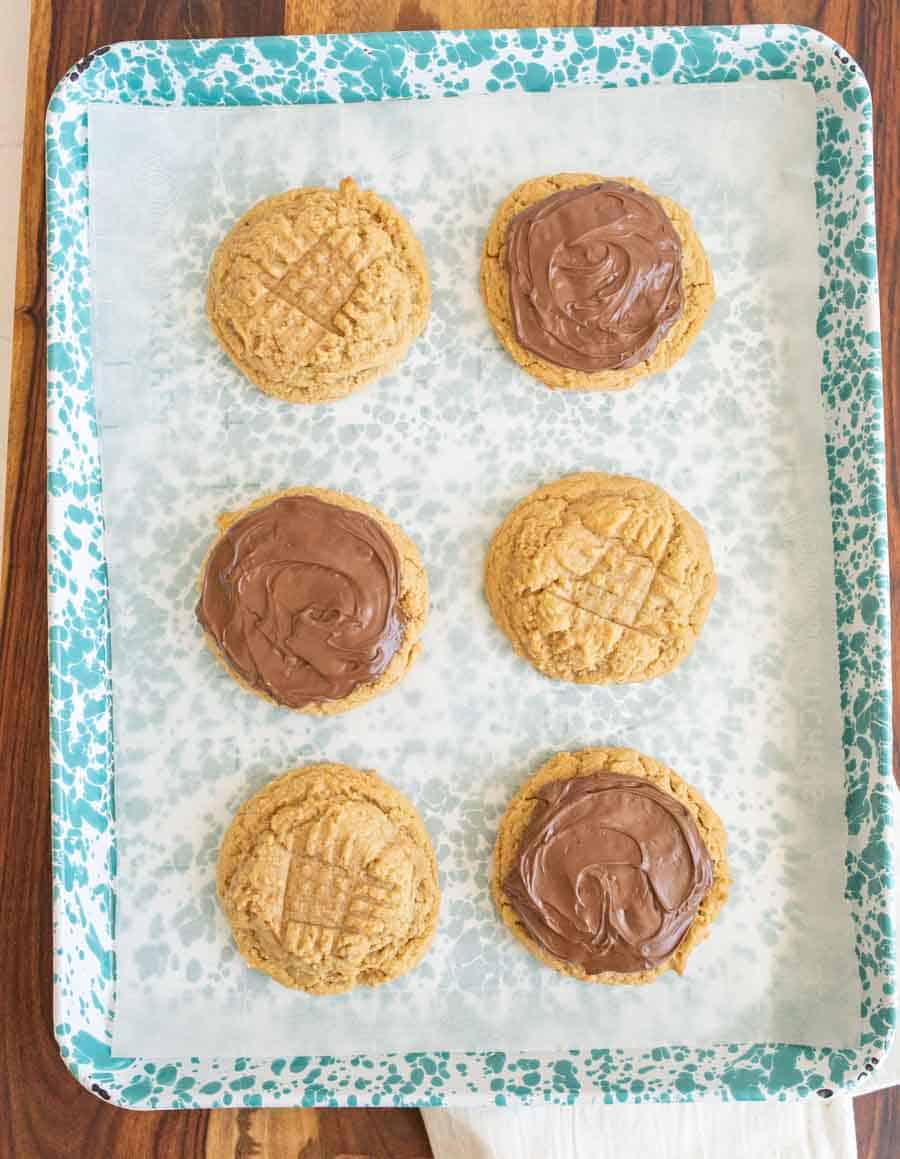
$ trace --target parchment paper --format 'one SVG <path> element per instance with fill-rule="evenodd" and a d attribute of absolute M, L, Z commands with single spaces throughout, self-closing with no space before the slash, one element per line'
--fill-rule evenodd
<path fill-rule="evenodd" d="M 769 83 L 606 92 L 596 90 L 293 109 L 156 109 L 93 106 L 90 115 L 96 389 L 102 426 L 117 747 L 117 997 L 113 1049 L 118 1055 L 266 1055 L 480 1048 L 519 1050 L 774 1040 L 843 1045 L 856 1040 L 859 994 L 844 887 L 845 826 L 830 522 L 816 343 L 815 110 L 806 85 Z M 729 903 L 682 979 L 669 975 L 648 989 L 581 985 L 537 964 L 494 916 L 486 881 L 495 826 L 513 789 L 554 750 L 608 742 L 633 745 L 669 763 L 708 797 L 727 825 L 735 883 Z M 241 690 L 211 658 L 193 618 L 197 574 L 219 514 L 264 492 L 300 483 L 339 488 L 370 500 L 399 522 L 418 543 L 431 577 L 432 608 L 422 661 L 395 691 L 346 716 L 318 721 L 273 707 Z M 415 800 L 434 838 L 445 892 L 439 936 L 423 964 L 403 981 L 325 1000 L 288 992 L 241 964 L 214 898 L 214 866 L 222 830 L 241 801 L 281 771 L 322 757 L 376 769 Z M 712 259 L 720 297 L 697 344 L 675 370 L 619 396 L 552 393 L 526 376 L 497 345 L 477 291 L 480 244 L 496 204 L 521 179 L 568 169 L 640 177 L 689 208 Z M 647 685 L 587 689 L 549 682 L 516 658 L 492 621 L 480 590 L 483 559 L 492 530 L 511 506 L 538 484 L 579 468 L 637 473 L 669 489 L 707 528 L 721 590 L 694 654 L 675 674 Z M 213 341 L 203 309 L 210 253 L 236 217 L 259 198 L 296 185 L 336 184 L 346 173 L 390 198 L 409 218 L 430 256 L 435 301 L 429 328 L 397 373 L 345 401 L 312 409 L 274 402 L 244 381 Z"/>

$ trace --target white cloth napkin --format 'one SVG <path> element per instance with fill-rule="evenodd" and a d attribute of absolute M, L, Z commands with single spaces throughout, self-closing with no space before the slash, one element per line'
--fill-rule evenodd
<path fill-rule="evenodd" d="M 600 1105 L 584 1103 L 573 1107 L 493 1108 L 462 1110 L 424 1110 L 423 1115 L 435 1159 L 648 1159 L 789 1159 L 855 1159 L 856 1151 L 852 1105 L 849 1097 L 826 1102 L 819 1099 L 782 1103 L 703 1103 L 654 1105 Z"/>
<path fill-rule="evenodd" d="M 647 1159 L 803 1159 L 856 1159 L 857 1153 L 851 1097 L 843 1096 L 827 1102 L 817 1098 L 785 1103 L 699 1103 L 656 1105 L 610 1105 L 583 1103 L 572 1107 L 495 1108 L 422 1111 L 435 1159 Z M 886 1059 L 859 1092 L 865 1093 L 900 1083 L 900 1033 Z M 900 889 L 896 895 L 895 929 L 900 930 Z"/>

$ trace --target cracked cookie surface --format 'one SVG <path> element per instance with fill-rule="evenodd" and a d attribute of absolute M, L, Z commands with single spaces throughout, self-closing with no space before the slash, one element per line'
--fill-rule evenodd
<path fill-rule="evenodd" d="M 425 326 L 430 308 L 430 283 L 424 251 L 405 219 L 373 192 L 361 190 L 347 177 L 337 190 L 310 187 L 291 190 L 260 202 L 241 217 L 218 246 L 211 263 L 207 293 L 207 314 L 217 338 L 239 369 L 262 391 L 288 401 L 316 403 L 340 398 L 393 369 Z"/>
<path fill-rule="evenodd" d="M 534 377 L 552 389 L 617 391 L 633 386 L 640 378 L 666 370 L 684 355 L 699 333 L 715 297 L 714 282 L 710 263 L 687 211 L 669 198 L 654 194 L 645 183 L 631 177 L 608 178 L 589 173 L 560 173 L 526 181 L 514 189 L 500 205 L 489 227 L 483 247 L 480 277 L 482 295 L 493 327 L 499 339 L 515 361 Z M 629 186 L 652 197 L 662 207 L 681 243 L 683 308 L 681 314 L 649 356 L 635 365 L 619 369 L 585 371 L 557 364 L 526 349 L 517 339 L 504 251 L 511 220 L 528 208 L 560 192 L 610 181 Z"/>
<path fill-rule="evenodd" d="M 509 513 L 494 536 L 486 561 L 485 590 L 493 615 L 518 654 L 551 679 L 590 684 L 637 682 L 667 674 L 688 656 L 700 632 L 717 588 L 708 542 L 699 523 L 661 488 L 632 476 L 584 473 L 563 478 L 530 494 Z"/>
<path fill-rule="evenodd" d="M 335 763 L 318 763 L 284 773 L 243 804 L 225 834 L 218 859 L 217 892 L 239 950 L 249 964 L 286 986 L 319 995 L 340 993 L 362 985 L 374 986 L 391 980 L 413 968 L 424 955 L 436 929 L 440 900 L 436 861 L 428 833 L 416 809 L 408 799 L 374 773 Z"/>

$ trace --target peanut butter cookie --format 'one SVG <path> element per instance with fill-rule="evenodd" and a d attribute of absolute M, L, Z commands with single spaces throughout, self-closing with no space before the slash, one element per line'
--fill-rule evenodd
<path fill-rule="evenodd" d="M 563 173 L 523 182 L 502 202 L 487 232 L 481 264 L 481 289 L 493 327 L 506 349 L 523 368 L 552 389 L 621 391 L 642 377 L 668 369 L 684 354 L 699 332 L 715 296 L 710 265 L 687 212 L 669 198 L 653 195 L 645 184 L 633 178 L 604 178 L 590 173 Z"/>
<path fill-rule="evenodd" d="M 487 557 L 485 591 L 495 619 L 518 653 L 549 678 L 595 684 L 645 681 L 668 673 L 686 658 L 697 640 L 716 590 L 716 580 L 707 540 L 698 522 L 660 487 L 630 476 L 583 473 L 563 478 L 530 494 L 509 513 L 495 535 Z"/>
<path fill-rule="evenodd" d="M 212 652 L 242 686 L 277 704 L 310 714 L 333 714 L 356 707 L 399 682 L 421 650 L 418 640 L 429 611 L 427 576 L 415 545 L 398 526 L 370 504 L 335 491 L 317 488 L 298 488 L 264 496 L 242 510 L 219 517 L 220 535 L 210 548 L 201 571 L 197 616 Z"/>
<path fill-rule="evenodd" d="M 364 772 L 342 764 L 320 763 L 284 773 L 243 804 L 224 836 L 218 861 L 217 891 L 238 948 L 249 964 L 286 986 L 319 995 L 340 993 L 361 985 L 375 986 L 393 979 L 413 968 L 425 953 L 437 926 L 440 897 L 436 860 L 426 828 L 410 801 L 372 772 Z"/>
<path fill-rule="evenodd" d="M 492 868 L 492 895 L 505 925 L 541 962 L 580 980 L 617 985 L 650 983 L 670 968 L 682 974 L 689 954 L 709 933 L 709 927 L 726 900 L 730 883 L 723 824 L 702 796 L 671 769 L 631 748 L 592 748 L 556 755 L 523 784 L 510 804 L 499 826 Z"/>
<path fill-rule="evenodd" d="M 317 403 L 337 399 L 388 372 L 399 361 L 426 324 L 430 307 L 430 282 L 423 248 L 405 220 L 373 192 L 361 191 L 349 177 L 337 189 L 299 188 L 265 199 L 242 216 L 220 244 L 213 258 L 208 279 L 207 312 L 215 335 L 240 370 L 264 392 L 292 402 Z"/>

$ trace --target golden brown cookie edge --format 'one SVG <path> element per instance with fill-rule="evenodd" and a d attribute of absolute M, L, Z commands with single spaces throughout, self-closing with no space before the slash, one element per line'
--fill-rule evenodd
<path fill-rule="evenodd" d="M 371 770 L 362 770 L 337 762 L 322 761 L 309 764 L 282 773 L 242 802 L 222 836 L 216 868 L 216 892 L 236 947 L 246 962 L 286 987 L 319 996 L 344 993 L 362 986 L 375 986 L 399 977 L 415 967 L 425 955 L 436 933 L 441 900 L 437 862 L 430 836 L 418 810 L 408 797 Z M 288 972 L 258 954 L 254 946 L 238 936 L 239 923 L 228 902 L 227 888 L 235 869 L 273 813 L 296 800 L 295 785 L 304 782 L 324 784 L 323 799 L 334 800 L 336 786 L 351 790 L 361 798 L 373 804 L 408 832 L 414 843 L 425 855 L 430 869 L 430 892 L 420 934 L 408 942 L 389 971 L 373 981 L 311 985 L 302 985 Z M 263 804 L 267 807 L 258 815 Z"/>
<path fill-rule="evenodd" d="M 284 710 L 315 716 L 335 715 L 358 707 L 391 688 L 401 681 L 421 652 L 420 636 L 428 617 L 429 597 L 427 573 L 416 545 L 400 527 L 374 506 L 363 500 L 336 490 L 309 486 L 290 488 L 261 495 L 243 508 L 220 514 L 216 519 L 218 533 L 211 542 L 202 562 L 197 583 L 198 590 L 202 592 L 208 563 L 219 540 L 229 527 L 246 515 L 279 499 L 290 496 L 309 495 L 322 501 L 362 513 L 375 520 L 391 539 L 401 562 L 399 603 L 405 617 L 405 630 L 402 644 L 384 672 L 375 680 L 358 687 L 348 696 L 334 702 L 315 702 L 300 709 L 284 705 L 265 691 L 252 685 L 233 670 L 211 633 L 201 626 L 206 643 L 216 660 L 236 683 L 246 690 Z"/>
<path fill-rule="evenodd" d="M 552 389 L 590 391 L 615 391 L 627 389 L 644 377 L 667 370 L 684 355 L 699 333 L 715 297 L 713 276 L 708 258 L 687 211 L 669 198 L 655 194 L 643 181 L 630 177 L 608 178 L 588 173 L 560 173 L 523 182 L 507 195 L 492 219 L 483 246 L 480 273 L 481 292 L 495 333 L 507 351 L 524 370 Z M 559 366 L 525 349 L 516 338 L 509 298 L 507 273 L 502 264 L 501 255 L 509 222 L 516 213 L 559 191 L 608 180 L 628 184 L 658 201 L 670 219 L 682 243 L 684 300 L 682 315 L 647 360 L 629 368 L 592 373 Z"/>
<path fill-rule="evenodd" d="M 359 189 L 351 178 L 345 178 L 336 189 L 319 186 L 299 187 L 262 199 L 243 213 L 218 243 L 211 259 L 207 278 L 206 313 L 214 336 L 235 367 L 260 391 L 283 401 L 312 405 L 339 400 L 393 371 L 406 355 L 427 324 L 431 305 L 431 280 L 424 248 L 407 220 L 386 201 L 372 191 Z M 378 365 L 336 374 L 299 373 L 292 382 L 272 381 L 233 348 L 219 318 L 218 304 L 225 267 L 242 229 L 264 218 L 279 206 L 309 195 L 329 195 L 338 199 L 348 185 L 354 190 L 356 199 L 364 203 L 371 214 L 384 218 L 390 235 L 396 246 L 405 253 L 408 266 L 419 279 L 418 308 L 403 339 L 387 352 L 385 357 Z"/>
<path fill-rule="evenodd" d="M 600 685 L 618 683 L 641 683 L 667 675 L 687 659 L 696 645 L 717 591 L 718 581 L 707 537 L 699 521 L 661 486 L 636 476 L 601 472 L 576 472 L 543 485 L 522 498 L 508 511 L 494 532 L 485 558 L 483 588 L 492 616 L 517 655 L 547 679 L 586 685 Z M 515 556 L 509 543 L 524 515 L 533 503 L 557 497 L 569 501 L 572 488 L 591 488 L 600 484 L 623 484 L 623 490 L 637 486 L 663 495 L 679 522 L 696 555 L 705 565 L 706 586 L 694 609 L 691 621 L 692 637 L 680 639 L 681 648 L 642 675 L 621 681 L 610 678 L 581 676 L 574 678 L 557 674 L 544 667 L 523 645 L 506 611 L 504 573 Z"/>
<path fill-rule="evenodd" d="M 582 981 L 611 985 L 647 985 L 669 969 L 681 974 L 693 949 L 709 935 L 711 925 L 727 899 L 731 880 L 727 858 L 727 837 L 721 820 L 700 792 L 666 765 L 634 749 L 619 747 L 592 747 L 572 752 L 564 751 L 556 754 L 540 766 L 516 791 L 499 824 L 491 863 L 491 894 L 501 919 L 513 935 L 537 959 L 559 972 Z M 630 974 L 611 972 L 589 974 L 577 964 L 565 962 L 546 951 L 529 933 L 505 898 L 502 883 L 513 864 L 521 839 L 535 808 L 533 792 L 549 782 L 590 775 L 599 771 L 646 779 L 681 802 L 691 814 L 713 862 L 713 882 L 684 938 L 670 957 L 652 969 Z"/>

